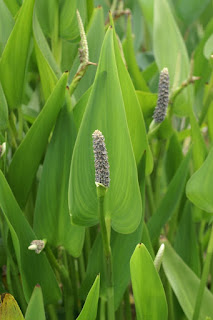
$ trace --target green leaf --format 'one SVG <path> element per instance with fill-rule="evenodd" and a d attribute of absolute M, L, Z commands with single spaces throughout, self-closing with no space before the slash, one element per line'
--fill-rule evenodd
<path fill-rule="evenodd" d="M 176 173 L 171 181 L 169 185 L 166 193 L 155 212 L 148 222 L 147 226 L 148 228 L 151 240 L 157 239 L 160 233 L 161 229 L 168 220 L 173 214 L 177 208 L 178 205 L 183 194 L 188 172 L 189 163 L 191 155 L 191 152 L 189 152 L 182 161 Z"/>
<path fill-rule="evenodd" d="M 187 1 L 187 2 L 183 0 L 175 1 L 173 0 L 173 2 L 176 12 L 183 21 L 188 25 L 190 24 L 199 17 L 202 12 L 203 12 L 210 1 L 211 0 L 205 0 L 201 2 L 198 0 L 191 0 Z"/>
<path fill-rule="evenodd" d="M 142 244 L 138 244 L 131 258 L 130 263 L 130 267 L 132 284 L 136 310 L 137 318 L 139 320 L 147 319 L 152 320 L 166 320 L 168 317 L 168 310 L 165 293 L 159 276 L 152 259 L 146 247 Z"/>
<path fill-rule="evenodd" d="M 89 60 L 94 63 L 98 63 L 101 48 L 105 33 L 103 9 L 99 7 L 94 9 L 92 17 L 91 17 L 87 32 L 86 33 L 88 45 L 89 53 Z M 78 101 L 88 88 L 93 84 L 97 68 L 98 67 L 90 65 L 88 68 L 84 76 L 81 80 L 74 93 L 76 100 Z M 78 54 L 77 54 L 70 73 L 69 78 L 69 84 L 70 84 L 79 67 L 79 58 Z"/>
<path fill-rule="evenodd" d="M 13 16 L 14 17 L 18 11 L 20 7 L 16 0 L 3 0 Z"/>
<path fill-rule="evenodd" d="M 18 305 L 16 301 L 12 295 L 8 293 L 3 293 L 0 297 L 0 302 L 1 300 L 0 307 L 0 319 L 5 320 L 24 320 L 24 318 Z"/>
<path fill-rule="evenodd" d="M 113 42 L 113 31 L 110 27 L 106 34 L 102 48 L 100 60 L 96 76 L 86 109 L 81 124 L 74 148 L 71 169 L 69 192 L 69 203 L 70 209 L 74 223 L 86 226 L 91 226 L 97 224 L 99 220 L 98 213 L 98 205 L 96 193 L 94 159 L 92 141 L 92 133 L 97 129 L 101 131 L 105 137 L 107 150 L 109 157 L 111 183 L 105 197 L 106 210 L 106 214 L 111 220 L 112 226 L 115 231 L 122 233 L 132 233 L 137 227 L 141 219 L 142 210 L 140 193 L 138 183 L 136 165 L 127 124 L 123 100 L 117 71 Z"/>
<path fill-rule="evenodd" d="M 114 37 L 114 41 L 115 57 L 117 65 L 117 70 L 124 103 L 127 121 L 130 135 L 137 165 L 141 158 L 146 150 L 146 174 L 150 174 L 153 168 L 153 161 L 151 152 L 149 147 L 147 138 L 145 125 L 139 102 L 132 82 L 124 64 L 121 56 L 120 51 L 115 31 L 113 35 Z"/>
<path fill-rule="evenodd" d="M 61 72 L 55 61 L 51 51 L 46 40 L 44 36 L 38 20 L 35 12 L 34 11 L 33 21 L 33 25 L 34 43 L 37 62 L 43 91 L 45 100 L 46 101 L 53 90 L 56 84 L 58 79 L 61 75 Z"/>
<path fill-rule="evenodd" d="M 44 295 L 45 304 L 57 302 L 60 297 L 60 291 L 55 276 L 51 267 L 50 266 L 45 254 L 42 251 L 39 255 L 27 249 L 31 242 L 31 241 L 37 239 L 28 222 L 20 209 L 4 176 L 0 170 L 0 206 L 6 220 L 11 233 L 12 239 L 21 276 L 24 293 L 26 300 L 29 301 L 33 290 L 36 284 L 40 284 Z"/>
<path fill-rule="evenodd" d="M 207 154 L 207 150 L 201 131 L 194 114 L 193 112 L 194 111 L 190 112 L 190 117 L 191 131 L 192 139 L 193 145 L 192 143 L 193 153 L 193 159 L 195 170 L 199 169 L 205 159 Z"/>
<path fill-rule="evenodd" d="M 79 36 L 79 32 L 77 19 L 76 14 L 77 6 L 77 2 L 76 0 L 68 1 L 70 0 L 66 0 L 62 2 L 62 6 L 60 10 L 60 19 L 59 17 L 60 25 L 59 34 L 61 38 L 67 39 L 71 40 L 76 38 Z"/>
<path fill-rule="evenodd" d="M 4 95 L 4 93 L 2 89 L 1 82 L 0 85 L 0 130 L 5 129 L 7 127 L 8 117 L 8 108 L 6 99 Z"/>
<path fill-rule="evenodd" d="M 188 266 L 199 276 L 200 274 L 200 261 L 198 244 L 196 232 L 192 214 L 191 206 L 189 201 L 187 201 L 184 208 L 178 227 L 175 239 L 174 246 L 174 247 L 176 251 Z"/>
<path fill-rule="evenodd" d="M 167 67 L 169 71 L 171 90 L 173 91 L 179 87 L 183 81 L 188 78 L 190 69 L 189 65 L 189 61 L 186 48 L 183 39 L 177 26 L 169 6 L 166 0 L 156 0 L 154 6 L 154 39 L 153 43 L 155 56 L 156 60 L 159 70 L 161 70 L 165 67 Z M 184 116 L 188 115 L 192 104 L 191 99 L 192 91 L 192 87 L 189 86 L 183 90 L 181 94 L 177 97 L 174 108 L 174 113 L 175 112 L 179 115 Z"/>
<path fill-rule="evenodd" d="M 164 271 L 177 298 L 184 312 L 189 320 L 192 320 L 195 302 L 198 290 L 200 283 L 199 279 L 193 272 L 183 261 L 176 253 L 172 247 L 170 246 L 169 242 L 165 241 L 165 250 L 163 260 L 163 265 Z M 206 288 L 204 292 L 202 304 L 201 306 L 199 320 L 203 320 L 207 316 L 213 317 L 213 307 L 212 309 L 213 301 L 213 296 L 211 292 Z"/>
<path fill-rule="evenodd" d="M 47 101 L 44 107 L 26 135 L 22 142 L 16 151 L 12 159 L 9 169 L 8 176 L 8 180 L 10 185 L 19 204 L 22 208 L 25 206 L 31 186 L 40 162 L 46 147 L 50 133 L 55 122 L 58 114 L 63 103 L 65 94 L 65 90 L 67 81 L 67 75 L 65 72 L 62 76 L 56 85 L 51 95 Z"/>
<path fill-rule="evenodd" d="M 89 292 L 82 310 L 80 314 L 76 320 L 86 320 L 84 319 L 90 320 L 94 320 L 96 319 L 98 304 L 99 296 L 100 278 L 100 277 L 99 274 L 96 278 L 94 283 L 92 287 Z"/>
<path fill-rule="evenodd" d="M 127 25 L 127 33 L 126 38 L 123 43 L 123 49 L 128 68 L 128 70 L 131 76 L 134 86 L 136 90 L 149 91 L 149 89 L 139 69 L 135 56 L 133 44 L 132 27 L 131 28 L 132 23 L 131 19 L 131 15 L 129 15 Z"/>
<path fill-rule="evenodd" d="M 2 0 L 0 2 L 0 56 L 1 56 L 6 43 L 11 32 L 13 28 L 14 24 L 14 20 L 4 1 Z"/>
<path fill-rule="evenodd" d="M 114 289 L 114 293 L 115 311 L 119 306 L 122 298 L 130 280 L 130 269 L 129 264 L 131 256 L 132 255 L 136 245 L 141 239 L 142 229 L 141 223 L 133 233 L 125 235 L 116 232 L 112 230 L 111 243 L 111 247 L 113 259 L 112 258 L 113 264 Z M 96 238 L 89 255 L 89 259 L 86 272 L 86 276 L 80 289 L 81 295 L 84 298 L 87 292 L 95 278 L 97 273 L 101 273 L 101 293 L 102 295 L 106 294 L 106 280 L 104 272 L 103 249 L 100 233 Z"/>
<path fill-rule="evenodd" d="M 67 196 L 68 192 L 68 186 L 71 158 L 76 136 L 76 131 L 73 119 L 72 113 L 65 104 L 58 117 L 51 141 L 48 147 L 43 165 L 43 169 L 36 200 L 34 215 L 34 229 L 39 238 L 44 238 L 55 247 L 62 245 L 72 256 L 79 256 L 82 249 L 84 238 L 84 228 L 72 225 L 69 213 Z"/>
<path fill-rule="evenodd" d="M 154 110 L 157 104 L 157 98 L 158 98 L 157 94 L 147 92 L 137 91 L 136 92 L 137 96 L 142 110 L 145 121 L 149 120 L 151 123 L 154 111 Z"/>
<path fill-rule="evenodd" d="M 204 89 L 205 84 L 208 80 L 211 72 L 211 70 L 209 67 L 209 62 L 205 57 L 203 53 L 204 47 L 206 43 L 206 42 L 213 32 L 213 19 L 211 19 L 208 24 L 205 30 L 205 32 L 200 42 L 196 48 L 194 56 L 194 73 L 196 76 L 200 76 L 201 78 L 200 80 L 195 82 L 194 85 L 196 93 L 199 89 L 203 91 Z"/>
<path fill-rule="evenodd" d="M 213 33 L 208 39 L 205 44 L 204 48 L 204 52 L 203 52 L 205 57 L 207 58 L 205 59 L 210 59 L 211 54 L 212 56 L 213 50 Z"/>
<path fill-rule="evenodd" d="M 32 18 L 34 3 L 35 0 L 29 0 L 24 2 L 20 10 L 14 27 L 11 33 L 2 55 L 0 62 L 0 78 L 2 85 L 8 104 L 9 108 L 15 108 L 19 107 L 22 102 L 22 98 L 23 94 L 25 78 L 26 69 L 28 58 L 31 35 L 32 25 Z"/>
<path fill-rule="evenodd" d="M 90 96 L 92 88 L 92 85 L 81 97 L 76 104 L 73 109 L 73 113 L 75 124 L 77 128 L 77 130 L 79 130 L 82 119 Z"/>
<path fill-rule="evenodd" d="M 211 179 L 213 172 L 213 146 L 210 150 L 208 155 L 205 161 L 201 167 L 193 174 L 187 184 L 186 189 L 186 194 L 190 201 L 194 204 L 201 209 L 210 213 L 213 213 L 213 202 L 212 183 L 212 179 Z"/>
<path fill-rule="evenodd" d="M 41 287 L 38 285 L 36 285 L 34 289 L 28 305 L 25 316 L 25 320 L 46 320 L 44 307 L 43 301 L 43 297 Z"/>

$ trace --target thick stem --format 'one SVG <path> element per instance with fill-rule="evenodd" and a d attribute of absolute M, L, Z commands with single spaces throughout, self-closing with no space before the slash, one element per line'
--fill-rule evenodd
<path fill-rule="evenodd" d="M 203 296 L 206 284 L 208 277 L 211 261 L 213 250 L 213 226 L 212 224 L 211 231 L 211 232 L 208 245 L 206 257 L 204 264 L 203 270 L 201 278 L 200 284 L 197 295 L 195 305 L 193 316 L 192 320 L 198 320 L 199 318 L 200 310 L 203 298 Z"/>
<path fill-rule="evenodd" d="M 110 228 L 107 227 L 107 225 L 104 212 L 104 201 L 106 189 L 105 187 L 99 186 L 97 188 L 98 202 L 99 216 L 101 231 L 103 245 L 105 262 L 106 267 L 107 289 L 107 304 L 108 316 L 108 320 L 113 320 L 115 319 L 114 306 L 114 293 L 113 276 L 112 257 L 110 243 Z"/>
<path fill-rule="evenodd" d="M 124 305 L 125 319 L 128 320 L 132 320 L 132 316 L 131 307 L 129 293 L 129 287 L 127 287 L 127 288 L 124 295 Z"/>

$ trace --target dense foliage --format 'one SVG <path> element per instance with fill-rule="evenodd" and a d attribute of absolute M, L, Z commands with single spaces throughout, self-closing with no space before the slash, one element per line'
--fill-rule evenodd
<path fill-rule="evenodd" d="M 213 229 L 212 224 L 213 202 L 212 180 L 213 174 L 213 10 L 211 1 L 139 0 L 0 0 L 0 236 L 0 266 L 1 270 L 0 293 L 0 319 L 5 320 L 63 320 L 128 320 L 132 319 L 143 320 L 213 320 Z"/>

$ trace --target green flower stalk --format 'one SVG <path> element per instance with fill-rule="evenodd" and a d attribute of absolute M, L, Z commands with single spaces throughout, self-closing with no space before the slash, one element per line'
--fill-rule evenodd
<path fill-rule="evenodd" d="M 107 282 L 107 305 L 108 315 L 107 319 L 113 320 L 115 319 L 114 304 L 114 292 L 113 273 L 112 256 L 110 242 L 111 227 L 111 223 L 110 219 L 105 217 L 105 194 L 109 187 L 110 181 L 110 174 L 109 169 L 108 156 L 105 144 L 105 139 L 103 135 L 99 130 L 95 130 L 92 135 L 93 141 L 93 149 L 95 160 L 95 180 L 98 202 L 98 207 L 100 227 L 102 239 L 105 265 L 105 271 Z"/>
<path fill-rule="evenodd" d="M 165 68 L 161 71 L 160 75 L 159 84 L 159 91 L 157 105 L 154 112 L 153 118 L 156 124 L 157 123 L 161 123 L 165 118 L 169 100 L 169 75 L 168 70 L 169 69 Z"/>
<path fill-rule="evenodd" d="M 93 148 L 95 159 L 95 182 L 96 186 L 102 185 L 107 188 L 108 188 L 110 183 L 109 170 L 108 156 L 105 144 L 105 139 L 103 135 L 99 130 L 95 130 L 93 134 L 92 133 L 93 143 Z"/>

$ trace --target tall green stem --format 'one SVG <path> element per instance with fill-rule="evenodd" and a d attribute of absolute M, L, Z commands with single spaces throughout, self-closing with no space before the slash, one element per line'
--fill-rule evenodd
<path fill-rule="evenodd" d="M 108 320 L 113 320 L 115 319 L 114 306 L 114 291 L 113 278 L 112 257 L 110 243 L 110 225 L 107 223 L 104 212 L 104 203 L 105 193 L 107 189 L 105 187 L 99 186 L 97 188 L 98 202 L 99 216 L 101 231 L 103 245 L 104 253 L 104 258 L 106 266 L 107 289 L 107 304 L 108 316 Z"/>
<path fill-rule="evenodd" d="M 195 305 L 195 307 L 192 320 L 198 320 L 199 318 L 200 310 L 203 298 L 203 296 L 207 280 L 209 272 L 211 261 L 213 250 L 213 226 L 212 224 L 211 231 L 211 232 L 208 245 L 206 257 L 204 264 L 203 270 L 201 278 L 200 284 L 197 295 Z"/>

